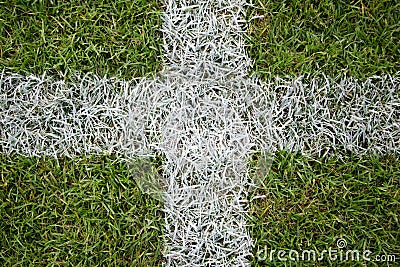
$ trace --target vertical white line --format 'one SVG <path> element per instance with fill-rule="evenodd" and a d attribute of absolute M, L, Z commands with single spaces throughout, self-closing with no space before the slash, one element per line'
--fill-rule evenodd
<path fill-rule="evenodd" d="M 168 0 L 166 4 L 163 30 L 164 40 L 164 56 L 168 69 L 174 70 L 167 75 L 172 86 L 164 89 L 177 99 L 170 105 L 163 129 L 160 147 L 165 156 L 164 174 L 170 183 L 166 193 L 164 210 L 166 215 L 166 243 L 165 254 L 167 266 L 248 266 L 251 253 L 252 241 L 246 225 L 247 214 L 246 210 L 247 200 L 248 173 L 246 169 L 246 158 L 251 148 L 251 143 L 248 125 L 243 121 L 240 106 L 240 98 L 250 85 L 247 78 L 250 61 L 245 52 L 243 33 L 244 1 L 180 1 Z"/>

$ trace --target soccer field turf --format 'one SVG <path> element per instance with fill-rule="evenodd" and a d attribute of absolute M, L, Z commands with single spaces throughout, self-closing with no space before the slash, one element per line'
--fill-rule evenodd
<path fill-rule="evenodd" d="M 74 159 L 31 158 L 14 155 L 10 156 L 2 155 L 0 162 L 0 227 L 2 235 L 0 253 L 0 263 L 5 266 L 48 265 L 94 266 L 99 265 L 124 266 L 153 266 L 161 264 L 163 243 L 162 232 L 163 223 L 162 204 L 139 191 L 127 165 L 113 156 L 89 157 Z M 255 244 L 254 255 L 273 249 L 321 250 L 336 246 L 336 239 L 344 238 L 351 249 L 370 250 L 375 254 L 395 254 L 400 258 L 399 212 L 400 208 L 400 165 L 395 157 L 360 157 L 349 155 L 340 159 L 330 158 L 311 159 L 301 155 L 279 152 L 264 180 L 264 187 L 255 193 L 266 197 L 251 201 L 252 222 L 251 230 Z M 162 38 L 158 31 L 161 21 L 162 3 L 154 1 L 82 1 L 72 5 L 68 3 L 48 4 L 11 1 L 0 5 L 0 67 L 6 71 L 40 75 L 44 72 L 66 77 L 75 71 L 84 73 L 93 72 L 101 76 L 115 76 L 125 79 L 152 75 L 162 68 Z M 396 1 L 372 1 L 368 4 L 322 1 L 318 4 L 311 1 L 283 3 L 279 1 L 258 1 L 255 8 L 249 8 L 249 31 L 248 50 L 255 63 L 253 71 L 265 79 L 288 75 L 294 76 L 323 73 L 330 76 L 350 75 L 362 79 L 375 75 L 395 74 L 399 71 L 400 7 Z M 254 257 L 253 264 L 258 267 L 271 262 Z M 161 161 L 154 160 L 155 166 L 161 169 Z M 251 21 L 251 16 L 262 16 Z M 335 265 L 333 261 L 322 265 Z"/>

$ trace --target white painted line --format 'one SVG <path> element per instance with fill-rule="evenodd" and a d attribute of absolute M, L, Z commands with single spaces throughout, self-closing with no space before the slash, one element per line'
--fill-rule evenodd
<path fill-rule="evenodd" d="M 165 266 L 248 266 L 251 255 L 252 241 L 247 228 L 247 195 L 250 184 L 246 161 L 250 153 L 261 150 L 273 152 L 277 149 L 296 151 L 318 156 L 349 151 L 360 154 L 400 154 L 400 76 L 372 77 L 362 82 L 352 78 L 313 78 L 277 79 L 261 86 L 257 79 L 247 76 L 251 64 L 244 47 L 244 1 L 169 1 L 165 3 L 166 8 L 163 23 L 165 69 L 153 79 L 127 82 L 114 79 L 101 79 L 94 76 L 76 77 L 68 84 L 42 77 L 0 74 L 0 146 L 3 153 L 19 153 L 27 155 L 67 155 L 116 153 L 127 158 L 162 153 L 165 158 L 164 166 L 165 190 L 164 199 L 165 223 Z"/>

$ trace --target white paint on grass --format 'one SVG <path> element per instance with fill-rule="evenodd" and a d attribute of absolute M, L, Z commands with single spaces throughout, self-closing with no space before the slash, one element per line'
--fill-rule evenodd
<path fill-rule="evenodd" d="M 0 148 L 3 153 L 16 153 L 32 156 L 46 155 L 55 157 L 62 155 L 73 157 L 78 155 L 115 153 L 124 156 L 133 154 L 143 156 L 154 155 L 161 131 L 156 129 L 165 118 L 165 104 L 176 102 L 174 98 L 167 100 L 176 93 L 162 93 L 153 89 L 165 81 L 167 86 L 173 86 L 178 78 L 167 78 L 174 73 L 160 76 L 158 81 L 123 81 L 116 79 L 104 79 L 93 75 L 70 77 L 68 82 L 54 80 L 50 77 L 25 76 L 1 72 L 0 77 Z M 240 95 L 236 96 L 251 128 L 257 148 L 266 151 L 274 151 L 280 149 L 308 154 L 312 156 L 320 156 L 326 153 L 340 155 L 348 151 L 360 156 L 368 154 L 400 154 L 400 76 L 372 77 L 362 81 L 353 78 L 307 77 L 280 79 L 264 82 L 262 88 L 254 86 L 257 90 L 247 91 L 246 86 Z M 240 76 L 230 82 L 245 83 Z M 175 74 L 184 80 L 185 74 Z M 144 109 L 147 113 L 141 114 Z"/>
<path fill-rule="evenodd" d="M 141 85 L 149 92 L 147 106 L 144 102 L 138 114 L 149 114 L 149 120 L 153 122 L 148 134 L 155 137 L 150 143 L 164 155 L 164 176 L 167 182 L 164 200 L 165 224 L 165 254 L 166 266 L 248 266 L 251 255 L 252 241 L 247 228 L 247 188 L 249 184 L 249 177 L 246 166 L 246 162 L 253 145 L 250 124 L 246 115 L 249 102 L 244 102 L 249 91 L 256 90 L 261 91 L 260 86 L 247 77 L 250 61 L 245 52 L 243 33 L 244 1 L 167 1 L 162 31 L 164 36 L 164 57 L 167 69 L 152 81 L 143 81 Z"/>
<path fill-rule="evenodd" d="M 256 78 L 247 76 L 251 63 L 244 48 L 244 1 L 166 1 L 163 28 L 165 69 L 154 78 L 130 81 L 102 79 L 92 75 L 70 78 L 70 82 L 55 81 L 48 77 L 10 75 L 3 72 L 0 77 L 0 146 L 3 153 L 19 153 L 27 155 L 67 155 L 115 153 L 126 158 L 163 154 L 165 230 L 165 266 L 248 266 L 251 255 L 252 241 L 247 228 L 247 197 L 250 181 L 246 163 L 250 154 L 256 151 L 274 152 L 276 148 L 318 156 L 334 153 L 339 156 L 347 151 L 360 154 L 400 154 L 400 76 L 372 77 L 364 81 L 348 78 L 311 77 L 268 81 L 261 86 Z"/>

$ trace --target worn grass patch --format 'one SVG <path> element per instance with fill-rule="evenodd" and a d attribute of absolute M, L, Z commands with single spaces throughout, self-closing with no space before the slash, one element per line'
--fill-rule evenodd
<path fill-rule="evenodd" d="M 293 266 L 297 263 L 290 260 L 288 254 L 290 250 L 296 250 L 301 254 L 303 250 L 313 250 L 321 252 L 330 248 L 338 249 L 336 241 L 341 237 L 348 243 L 345 249 L 362 251 L 371 250 L 371 260 L 377 255 L 396 255 L 397 264 L 400 260 L 400 164 L 395 158 L 358 158 L 315 160 L 296 155 L 281 152 L 276 155 L 271 170 L 265 180 L 264 188 L 257 193 L 266 197 L 252 202 L 251 210 L 253 217 L 252 235 L 256 245 L 254 252 L 255 257 L 253 262 L 254 266 Z M 352 261 L 347 262 L 336 260 L 328 260 L 328 254 L 321 262 L 315 261 L 305 261 L 300 263 L 306 266 L 364 266 L 365 261 L 356 262 Z M 287 262 L 279 261 L 277 250 L 285 250 Z M 271 249 L 276 251 L 272 253 L 272 262 L 270 258 Z M 261 259 L 257 258 L 257 252 Z"/>
<path fill-rule="evenodd" d="M 347 75 L 363 78 L 374 75 L 391 74 L 400 71 L 400 3 L 396 1 L 383 1 L 379 0 L 369 1 L 315 1 L 311 0 L 303 1 L 288 1 L 254 0 L 255 7 L 249 10 L 249 17 L 256 16 L 264 16 L 250 21 L 249 30 L 249 52 L 255 62 L 254 71 L 264 78 L 269 78 L 275 76 L 294 76 L 323 73 L 330 76 Z"/>
<path fill-rule="evenodd" d="M 163 216 L 160 210 L 160 202 L 140 193 L 127 165 L 111 156 L 74 159 L 33 158 L 1 155 L 0 163 L 0 266 L 52 266 L 56 265 L 79 266 L 157 266 L 161 264 L 163 244 L 162 232 Z"/>
<path fill-rule="evenodd" d="M 45 70 L 48 74 L 67 76 L 72 72 L 78 71 L 83 73 L 93 72 L 101 76 L 117 76 L 127 80 L 132 77 L 143 76 L 154 73 L 160 69 L 160 60 L 162 41 L 158 30 L 161 24 L 161 3 L 157 0 L 151 1 L 137 0 L 133 1 L 119 0 L 115 1 L 81 0 L 72 2 L 64 1 L 14 1 L 0 1 L 0 69 L 4 68 L 10 72 L 41 75 Z"/>

